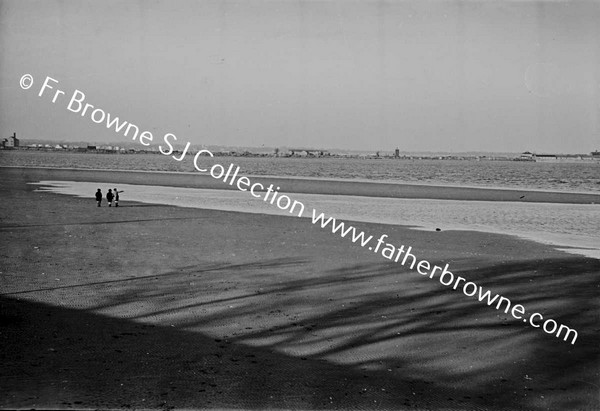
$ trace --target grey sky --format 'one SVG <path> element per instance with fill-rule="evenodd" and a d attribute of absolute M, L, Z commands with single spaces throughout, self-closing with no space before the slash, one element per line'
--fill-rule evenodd
<path fill-rule="evenodd" d="M 83 90 L 89 103 L 151 131 L 157 144 L 168 131 L 177 135 L 180 142 L 233 145 L 300 146 L 375 150 L 486 151 L 535 151 L 586 152 L 600 148 L 600 2 L 394 1 L 14 1 L 0 0 L 0 130 L 4 138 L 16 131 L 22 137 L 72 140 L 123 141 L 127 139 L 65 109 L 73 90 Z M 38 97 L 37 93 L 46 75 L 55 78 L 68 97 L 51 104 L 51 94 Z M 18 82 L 25 72 L 34 76 L 34 87 L 25 91 Z"/>

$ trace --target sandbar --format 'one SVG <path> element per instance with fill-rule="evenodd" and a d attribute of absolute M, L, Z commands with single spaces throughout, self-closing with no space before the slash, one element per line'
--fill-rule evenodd
<path fill-rule="evenodd" d="M 551 192 L 536 190 L 524 190 L 497 188 L 456 187 L 412 184 L 356 181 L 278 177 L 250 176 L 253 182 L 260 182 L 266 187 L 271 185 L 283 187 L 284 191 L 301 193 L 403 198 L 493 201 L 543 202 L 581 204 L 600 204 L 600 194 L 589 193 Z M 116 181 L 127 184 L 141 184 L 163 186 L 237 190 L 237 188 L 203 173 L 159 172 L 143 171 L 47 168 L 0 167 L 2 175 L 25 175 L 34 180 L 61 180 L 97 182 Z"/>

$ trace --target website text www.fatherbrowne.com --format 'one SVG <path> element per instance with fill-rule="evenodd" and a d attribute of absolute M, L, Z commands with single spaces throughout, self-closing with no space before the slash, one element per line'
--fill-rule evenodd
<path fill-rule="evenodd" d="M 419 260 L 412 252 L 412 247 L 403 245 L 398 247 L 385 241 L 388 235 L 382 234 L 375 242 L 372 235 L 366 235 L 364 231 L 358 231 L 355 227 L 313 210 L 306 213 L 304 204 L 279 192 L 280 187 L 274 187 L 271 183 L 267 188 L 261 182 L 252 182 L 248 177 L 239 175 L 240 167 L 231 164 L 227 167 L 217 163 L 208 169 L 201 166 L 201 155 L 213 157 L 211 151 L 202 149 L 193 156 L 193 165 L 195 169 L 225 183 L 251 195 L 280 209 L 298 217 L 311 216 L 313 225 L 319 225 L 323 229 L 331 229 L 332 233 L 337 234 L 387 259 L 405 266 L 430 279 L 437 279 L 443 285 L 456 291 L 460 290 L 464 295 L 475 298 L 481 302 L 511 315 L 516 319 L 542 330 L 566 341 L 570 338 L 573 345 L 578 337 L 577 331 L 551 319 L 544 319 L 541 313 L 526 314 L 525 306 L 518 304 L 513 305 L 510 299 L 486 290 L 474 283 L 452 273 L 446 263 L 444 267 L 430 264 L 427 260 Z M 138 126 L 113 115 L 88 102 L 84 93 L 76 89 L 71 95 L 66 106 L 67 110 L 83 117 L 87 117 L 95 123 L 135 141 L 139 138 L 141 144 L 147 146 L 152 144 L 154 137 L 150 131 L 141 131 Z M 54 104 L 58 101 L 67 101 L 65 92 L 57 88 L 58 81 L 50 77 L 46 77 L 38 92 L 38 96 L 47 98 Z M 174 133 L 166 133 L 163 137 L 164 146 L 159 144 L 159 150 L 163 155 L 170 156 L 181 163 L 185 158 L 192 143 L 188 141 L 182 153 L 175 153 L 173 144 L 178 140 Z M 34 80 L 30 74 L 24 74 L 19 81 L 22 89 L 27 90 L 33 86 Z"/>

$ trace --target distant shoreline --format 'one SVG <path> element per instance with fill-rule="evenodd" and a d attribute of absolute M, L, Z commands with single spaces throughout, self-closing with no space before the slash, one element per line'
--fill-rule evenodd
<path fill-rule="evenodd" d="M 354 149 L 307 147 L 264 147 L 247 146 L 243 147 L 231 146 L 198 146 L 192 145 L 188 155 L 194 155 L 198 151 L 207 149 L 217 156 L 253 157 L 314 158 L 360 158 L 410 160 L 415 159 L 442 160 L 523 161 L 572 161 L 600 161 L 600 151 L 596 150 L 591 152 L 541 152 L 461 151 L 456 152 L 444 151 L 400 151 L 399 147 L 394 150 L 377 148 L 360 150 Z M 2 147 L 8 150 L 98 154 L 162 154 L 155 148 L 144 148 L 135 143 L 129 142 L 71 142 L 30 139 L 20 140 L 19 145 Z M 181 145 L 174 145 L 174 154 L 181 154 L 185 148 Z"/>
<path fill-rule="evenodd" d="M 261 182 L 266 186 L 273 184 L 281 187 L 280 191 L 313 194 L 328 194 L 394 198 L 482 201 L 527 202 L 581 204 L 600 204 L 600 194 L 593 194 L 566 192 L 557 192 L 520 189 L 472 187 L 398 183 L 375 181 L 367 181 L 302 178 L 248 175 L 255 181 Z M 111 170 L 39 167 L 22 167 L 0 166 L 0 172 L 5 175 L 23 175 L 30 181 L 53 180 L 88 182 L 114 182 L 162 186 L 237 190 L 237 188 L 224 183 L 205 174 L 195 173 L 151 171 Z"/>

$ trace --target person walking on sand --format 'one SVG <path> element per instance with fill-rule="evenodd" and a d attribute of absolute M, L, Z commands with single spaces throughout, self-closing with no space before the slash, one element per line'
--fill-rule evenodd
<path fill-rule="evenodd" d="M 109 208 L 110 206 L 111 208 L 114 196 L 111 189 L 108 189 L 108 193 L 106 195 L 107 200 Z"/>
<path fill-rule="evenodd" d="M 102 195 L 101 189 L 99 188 L 98 188 L 96 193 L 95 196 L 97 202 L 97 206 L 100 207 L 101 207 Z"/>
<path fill-rule="evenodd" d="M 123 190 L 119 191 L 115 188 L 114 189 L 114 199 L 115 207 L 118 207 L 119 197 L 119 193 L 123 192 Z"/>

